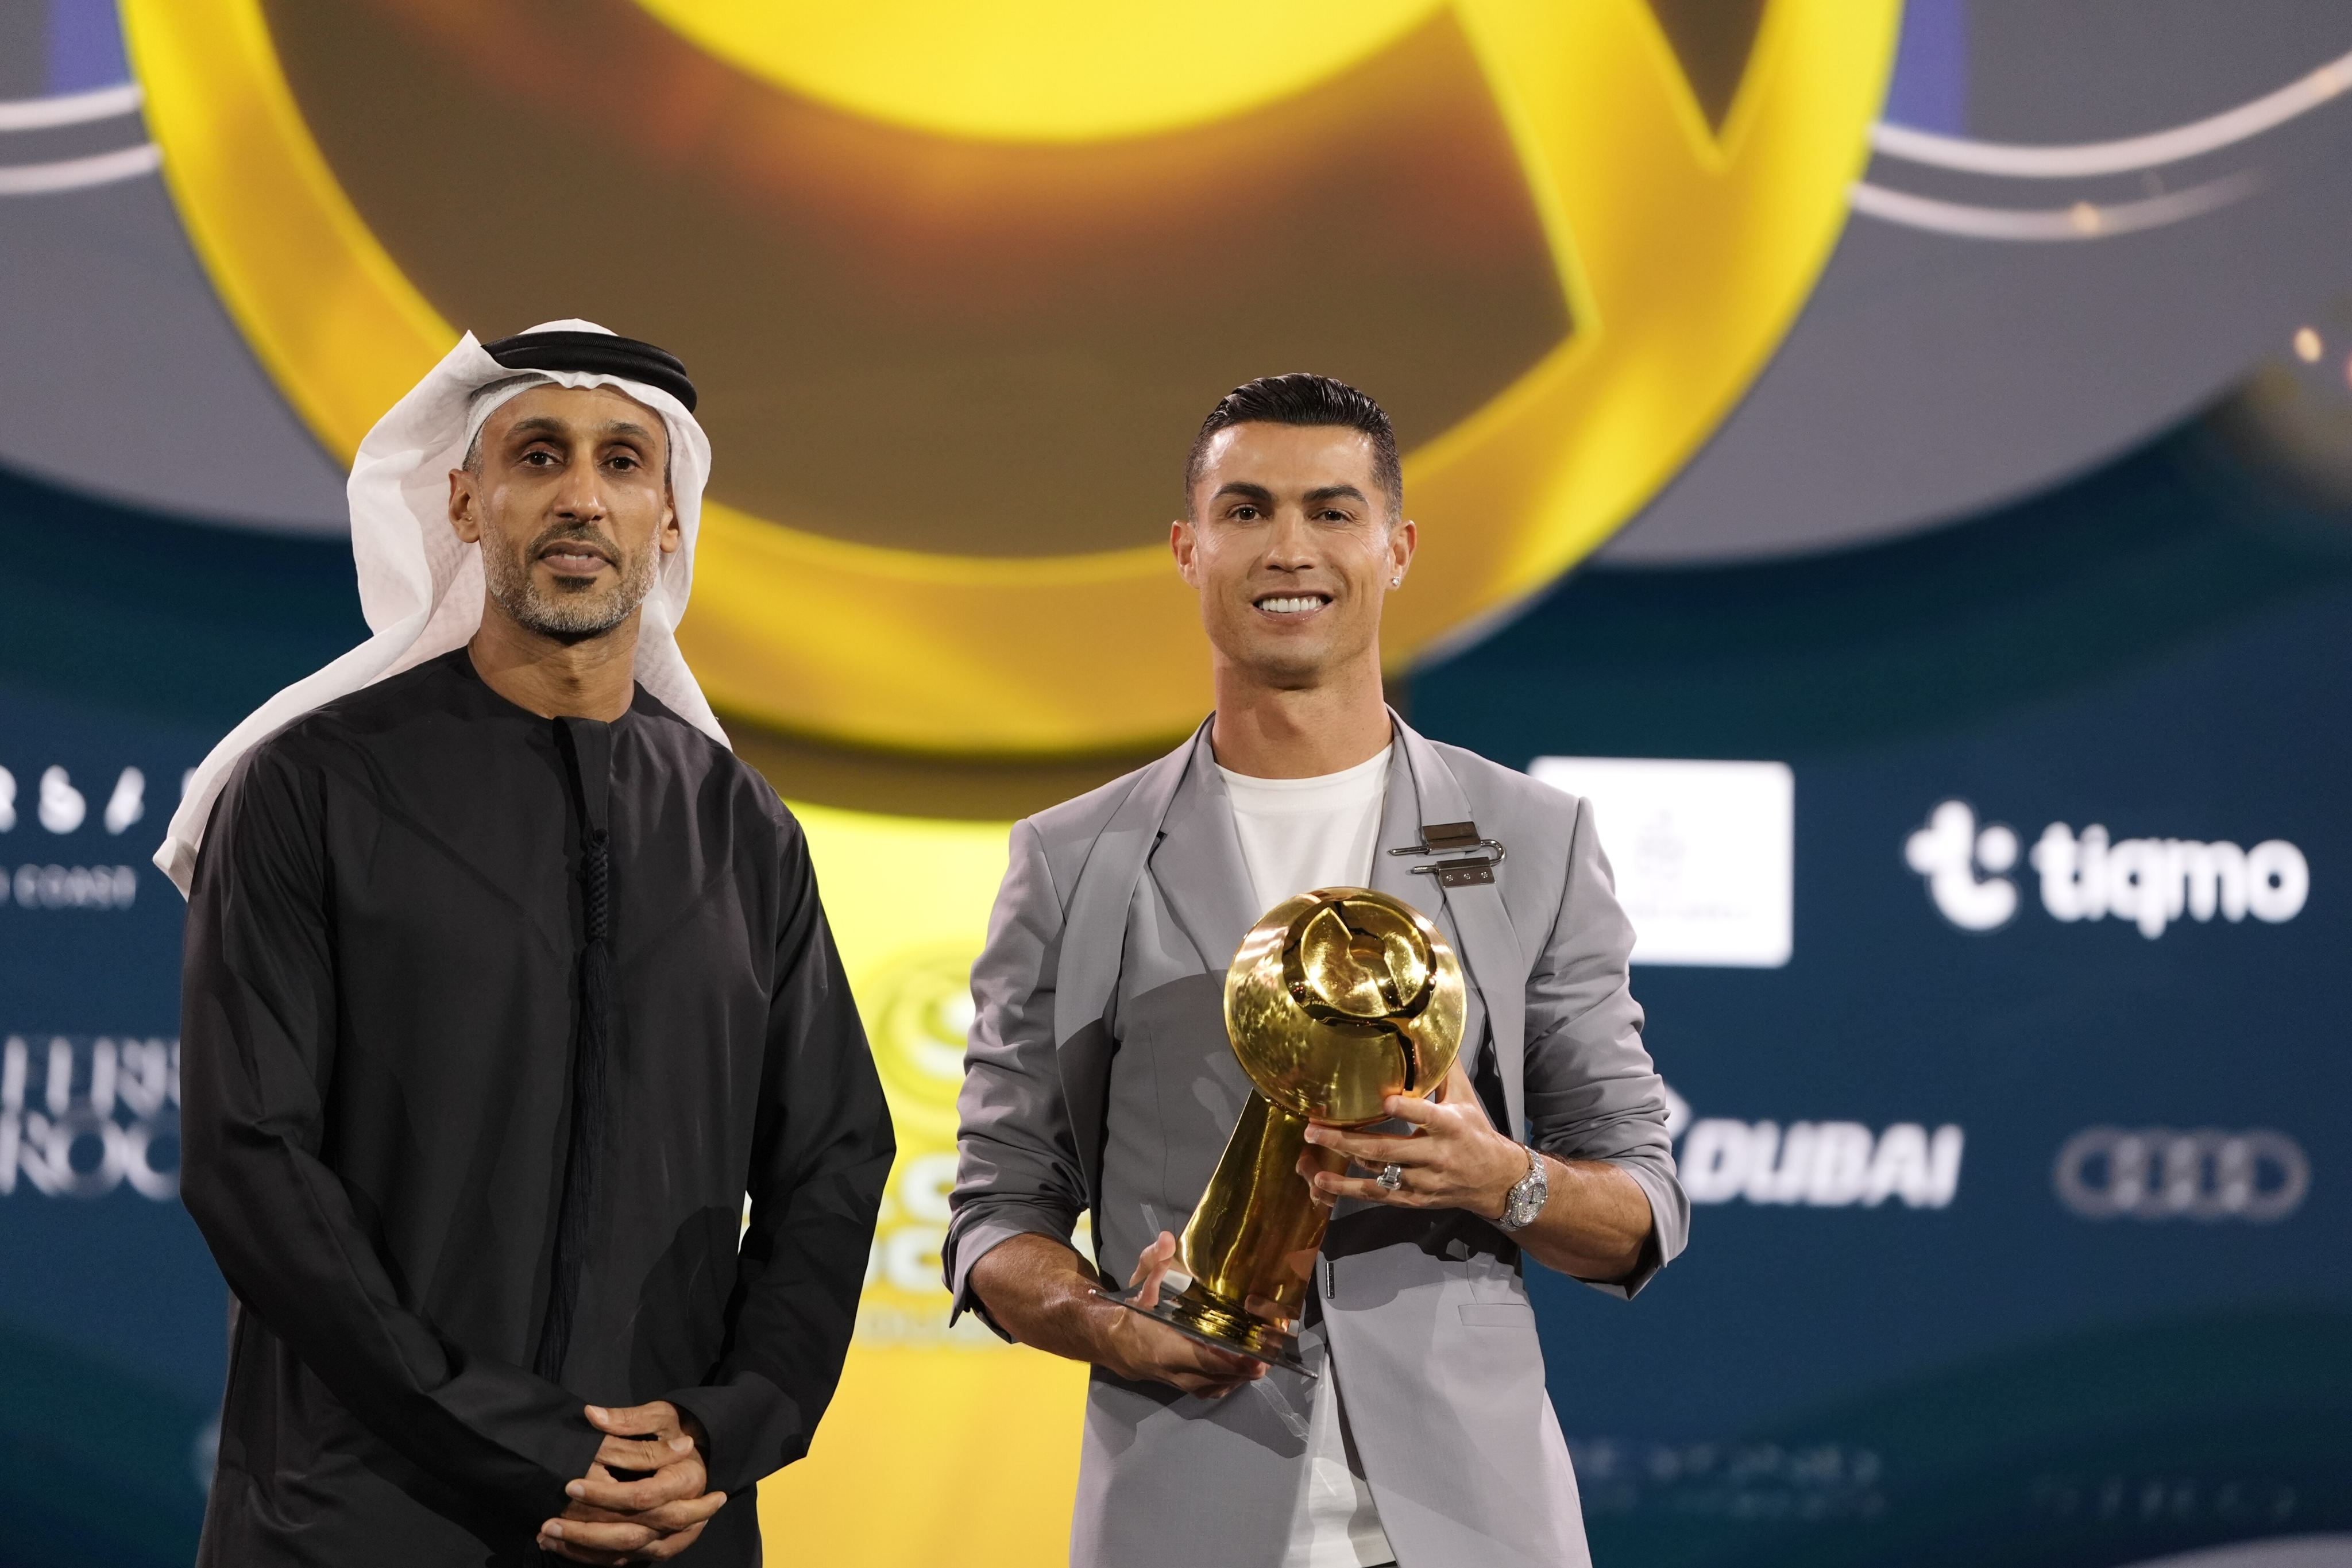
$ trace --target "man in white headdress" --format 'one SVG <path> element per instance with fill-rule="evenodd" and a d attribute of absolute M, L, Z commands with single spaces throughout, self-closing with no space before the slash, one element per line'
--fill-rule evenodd
<path fill-rule="evenodd" d="M 893 1144 L 886 1104 L 821 907 L 803 835 L 765 781 L 734 756 L 676 646 L 709 452 L 683 366 L 660 349 L 564 321 L 483 346 L 468 334 L 363 442 L 349 482 L 355 558 L 373 639 L 261 708 L 198 769 L 157 861 L 190 896 L 184 984 L 184 1194 L 234 1294 L 232 1365 L 200 1558 L 205 1564 L 507 1564 L 551 1554 L 582 1562 L 758 1562 L 755 1481 L 804 1453 L 844 1363 Z"/>

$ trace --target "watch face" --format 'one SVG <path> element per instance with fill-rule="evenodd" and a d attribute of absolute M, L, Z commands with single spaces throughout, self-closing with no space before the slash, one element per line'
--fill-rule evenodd
<path fill-rule="evenodd" d="M 1529 1173 L 1511 1191 L 1506 1219 L 1509 1228 L 1516 1231 L 1530 1224 L 1539 1213 L 1548 1196 L 1548 1177 L 1538 1159 L 1531 1155 Z"/>
<path fill-rule="evenodd" d="M 1539 1209 L 1544 1194 L 1542 1184 L 1544 1179 L 1540 1165 L 1532 1162 L 1530 1171 L 1507 1193 L 1505 1212 L 1497 1224 L 1507 1232 L 1516 1232 L 1530 1222 Z"/>

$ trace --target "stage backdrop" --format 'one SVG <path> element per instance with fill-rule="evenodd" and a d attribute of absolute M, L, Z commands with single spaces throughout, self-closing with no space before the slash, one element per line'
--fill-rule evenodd
<path fill-rule="evenodd" d="M 2327 1 L 2040 0 L 1410 0 L 1289 5 L 457 4 L 453 0 L 0 0 L 0 1565 L 184 1563 L 201 1516 L 224 1360 L 223 1287 L 176 1198 L 178 899 L 147 862 L 189 766 L 250 705 L 363 636 L 341 529 L 340 465 L 368 422 L 454 339 L 578 312 L 677 347 L 701 381 L 721 461 L 688 644 L 734 735 L 801 814 L 901 1136 L 843 1391 L 806 1460 L 763 1485 L 759 1505 L 780 1562 L 1034 1564 L 1061 1552 L 1075 1474 L 1082 1371 L 947 1321 L 938 1267 L 971 963 L 1013 818 L 1123 770 L 1190 727 L 1206 701 L 1199 637 L 1160 552 L 1190 427 L 1244 375 L 1310 365 L 1362 382 L 1397 412 L 1425 552 L 1394 612 L 1394 696 L 1422 729 L 1591 797 L 1641 938 L 1635 965 L 1696 1215 L 1691 1253 L 1630 1306 L 1538 1276 L 1549 1374 L 1601 1564 L 2116 1566 L 2213 1547 L 2201 1567 L 2352 1560 L 2352 1266 L 2343 1255 L 2352 1098 L 2333 968 L 2352 935 L 2342 797 L 2352 671 L 2351 31 Z M 548 243 L 588 201 L 609 215 L 594 245 Z M 1236 213 L 1288 216 L 1237 240 Z"/>

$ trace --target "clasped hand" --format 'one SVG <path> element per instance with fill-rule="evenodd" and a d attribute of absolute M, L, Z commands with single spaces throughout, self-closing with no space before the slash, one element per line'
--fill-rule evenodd
<path fill-rule="evenodd" d="M 605 1435 L 585 1477 L 569 1483 L 566 1489 L 572 1501 L 560 1517 L 542 1523 L 538 1543 L 541 1549 L 569 1560 L 597 1565 L 668 1561 L 692 1544 L 728 1498 L 723 1492 L 709 1490 L 699 1430 L 668 1401 L 626 1408 L 586 1407 L 588 1420 Z M 636 1479 L 620 1479 L 623 1472 L 636 1474 Z"/>

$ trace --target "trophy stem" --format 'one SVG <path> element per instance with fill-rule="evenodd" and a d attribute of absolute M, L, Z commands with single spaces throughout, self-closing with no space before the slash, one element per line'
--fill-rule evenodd
<path fill-rule="evenodd" d="M 1181 1238 L 1179 1258 L 1192 1282 L 1165 1295 L 1149 1314 L 1217 1349 L 1303 1372 L 1293 1330 L 1302 1311 L 1328 1217 L 1298 1173 L 1300 1157 L 1310 1152 L 1324 1169 L 1341 1170 L 1345 1158 L 1306 1142 L 1307 1122 L 1253 1092 Z"/>
<path fill-rule="evenodd" d="M 1181 1254 L 1185 1270 L 1213 1297 L 1243 1308 L 1260 1301 L 1294 1321 L 1302 1310 L 1330 1211 L 1317 1204 L 1297 1169 L 1300 1157 L 1311 1148 L 1304 1137 L 1308 1122 L 1252 1092 L 1213 1174 L 1182 1234 Z M 1337 1169 L 1344 1163 L 1326 1154 L 1328 1168 Z"/>

